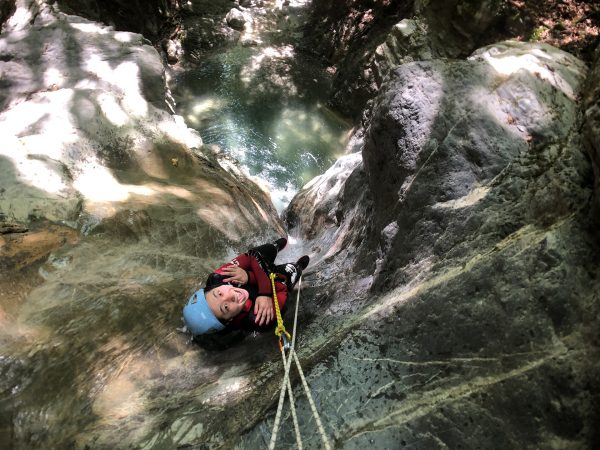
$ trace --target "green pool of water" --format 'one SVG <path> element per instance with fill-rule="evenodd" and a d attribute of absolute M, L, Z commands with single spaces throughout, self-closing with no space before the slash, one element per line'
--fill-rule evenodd
<path fill-rule="evenodd" d="M 252 48 L 236 46 L 225 51 L 208 56 L 196 67 L 179 75 L 175 80 L 173 92 L 177 103 L 177 113 L 184 117 L 189 126 L 199 131 L 205 144 L 215 144 L 242 163 L 251 175 L 258 176 L 269 186 L 274 204 L 280 212 L 304 184 L 327 169 L 343 153 L 350 125 L 326 107 L 324 99 L 328 83 L 323 70 L 306 56 L 295 52 L 291 46 Z"/>

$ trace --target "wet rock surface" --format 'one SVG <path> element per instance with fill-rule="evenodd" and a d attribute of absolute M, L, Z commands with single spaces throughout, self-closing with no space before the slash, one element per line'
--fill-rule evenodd
<path fill-rule="evenodd" d="M 199 136 L 168 112 L 163 66 L 159 55 L 141 35 L 121 31 L 61 12 L 49 4 L 22 1 L 6 23 L 0 38 L 0 70 L 3 74 L 0 165 L 1 174 L 0 211 L 4 231 L 0 238 L 1 273 L 0 278 L 0 448 L 65 447 L 119 448 L 125 446 L 171 447 L 204 439 L 208 432 L 218 444 L 222 404 L 240 397 L 231 385 L 249 374 L 249 369 L 273 356 L 266 352 L 240 362 L 252 342 L 225 356 L 185 344 L 188 338 L 177 333 L 183 302 L 214 267 L 253 244 L 281 235 L 283 230 L 267 194 L 247 178 L 237 163 L 204 147 Z M 241 393 L 248 391 L 245 383 L 240 384 Z"/>
<path fill-rule="evenodd" d="M 591 338 L 598 315 L 598 234 L 590 213 L 593 194 L 593 176 L 580 129 L 583 118 L 580 97 L 587 72 L 584 63 L 551 47 L 510 42 L 479 50 L 467 61 L 435 61 L 406 64 L 395 70 L 374 103 L 373 113 L 354 143 L 362 143 L 362 160 L 354 155 L 350 170 L 332 170 L 316 180 L 297 196 L 288 211 L 289 222 L 312 243 L 316 292 L 310 308 L 318 316 L 345 317 L 334 333 L 315 320 L 307 331 L 333 343 L 331 354 L 319 360 L 311 372 L 310 383 L 317 390 L 322 414 L 328 418 L 332 434 L 341 448 L 409 446 L 415 448 L 490 446 L 513 448 L 530 445 L 592 447 L 598 438 L 593 424 L 596 414 L 598 365 L 589 358 L 598 353 L 598 338 Z M 265 438 L 260 426 L 244 438 L 253 445 Z M 294 439 L 291 424 L 281 438 L 290 446 Z M 326 217 L 332 220 L 295 220 L 300 217 Z M 310 445 L 319 446 L 316 435 Z"/>
<path fill-rule="evenodd" d="M 590 156 L 595 176 L 595 185 L 596 207 L 600 207 L 600 46 L 596 51 L 596 58 L 592 65 L 583 99 L 583 103 L 585 110 L 585 117 L 584 132 L 587 146 Z M 597 209 L 595 213 L 597 218 Z"/>
<path fill-rule="evenodd" d="M 286 213 L 292 237 L 304 239 L 312 260 L 303 280 L 297 349 L 328 435 L 337 448 L 596 447 L 599 387 L 598 230 L 591 206 L 594 200 L 594 172 L 585 150 L 582 126 L 594 154 L 596 88 L 583 88 L 588 72 L 582 61 L 551 47 L 507 42 L 478 50 L 468 60 L 411 62 L 391 57 L 390 74 L 349 144 L 348 154 L 299 193 Z M 0 36 L 0 68 L 11 89 L 3 89 L 0 128 L 7 140 L 0 150 L 2 220 L 0 298 L 0 448 L 262 448 L 269 440 L 282 372 L 273 335 L 208 338 L 193 347 L 177 331 L 182 303 L 214 267 L 253 244 L 285 233 L 266 195 L 243 175 L 236 163 L 204 147 L 200 138 L 167 110 L 161 57 L 139 35 L 120 32 L 34 2 L 21 2 Z M 309 407 L 293 374 L 300 423 L 306 448 L 321 448 Z M 277 446 L 292 448 L 295 440 L 287 411 Z M 402 34 L 411 48 L 422 48 L 420 35 Z M 586 85 L 595 86 L 595 65 Z"/>
<path fill-rule="evenodd" d="M 535 0 L 529 2 L 511 1 L 482 1 L 446 0 L 410 1 L 394 0 L 381 2 L 316 0 L 313 4 L 313 15 L 306 34 L 307 46 L 327 61 L 334 76 L 330 102 L 342 112 L 352 117 L 359 117 L 366 104 L 376 94 L 388 72 L 388 68 L 397 64 L 417 60 L 428 60 L 434 57 L 465 58 L 477 48 L 506 39 L 549 43 L 588 61 L 597 43 L 600 25 L 595 2 Z"/>

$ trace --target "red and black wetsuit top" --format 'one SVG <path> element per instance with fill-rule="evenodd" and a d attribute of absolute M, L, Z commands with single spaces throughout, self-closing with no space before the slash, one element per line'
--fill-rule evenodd
<path fill-rule="evenodd" d="M 254 306 L 257 297 L 262 296 L 267 296 L 273 299 L 273 291 L 271 281 L 268 274 L 263 269 L 255 257 L 245 253 L 239 255 L 230 262 L 223 265 L 217 269 L 207 278 L 206 289 L 210 289 L 225 284 L 231 284 L 246 290 L 249 294 L 249 298 L 243 308 L 241 313 L 226 324 L 228 329 L 238 329 L 263 330 L 273 326 L 274 321 L 266 325 L 259 326 L 255 323 Z M 228 277 L 224 275 L 223 269 L 232 265 L 238 266 L 247 272 L 248 276 L 248 283 L 240 286 L 235 283 L 225 283 L 223 280 Z M 283 311 L 287 298 L 287 288 L 284 282 L 276 280 L 275 285 L 279 307 Z"/>

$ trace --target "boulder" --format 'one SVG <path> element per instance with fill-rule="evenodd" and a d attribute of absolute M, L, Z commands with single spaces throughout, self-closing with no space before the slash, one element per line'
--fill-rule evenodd
<path fill-rule="evenodd" d="M 506 39 L 526 39 L 539 40 L 538 32 L 552 26 L 542 39 L 587 60 L 587 55 L 595 45 L 593 37 L 597 32 L 597 24 L 588 1 L 579 7 L 571 3 L 553 9 L 551 3 L 535 4 L 488 0 L 477 2 L 462 0 L 427 0 L 411 2 L 392 0 L 383 2 L 315 0 L 312 4 L 311 22 L 306 28 L 307 47 L 325 59 L 335 72 L 331 93 L 331 102 L 346 115 L 358 118 L 370 99 L 375 96 L 390 67 L 406 62 L 432 59 L 430 57 L 465 58 L 479 47 Z"/>
<path fill-rule="evenodd" d="M 403 19 L 393 27 L 385 42 L 376 48 L 374 63 L 377 70 L 376 75 L 379 85 L 389 73 L 394 68 L 402 64 L 415 61 L 425 61 L 433 58 L 432 46 L 428 36 L 426 24 L 422 20 L 416 19 Z"/>
<path fill-rule="evenodd" d="M 598 325 L 598 233 L 589 216 L 592 194 L 592 169 L 584 148 L 580 99 L 588 69 L 579 59 L 549 46 L 507 42 L 477 50 L 468 61 L 435 60 L 405 64 L 393 70 L 376 98 L 362 130 L 362 163 L 357 156 L 350 170 L 332 170 L 307 186 L 290 205 L 287 215 L 293 233 L 306 238 L 312 258 L 309 311 L 304 330 L 304 361 L 316 361 L 307 377 L 330 433 L 344 449 L 366 446 L 387 447 L 417 442 L 424 447 L 445 446 L 449 448 L 548 446 L 563 440 L 583 449 L 594 445 L 599 365 L 588 358 L 600 350 L 600 341 L 587 337 Z M 257 445 L 272 416 L 242 438 L 242 447 Z M 293 428 L 286 423 L 280 433 L 281 442 L 293 442 Z M 307 411 L 307 403 L 297 400 L 298 410 Z M 318 447 L 317 435 L 304 445 Z M 316 349 L 327 358 L 310 359 Z"/>
<path fill-rule="evenodd" d="M 236 30 L 243 31 L 248 20 L 248 16 L 238 9 L 232 8 L 227 14 L 225 18 L 227 24 L 232 28 Z"/>
<path fill-rule="evenodd" d="M 226 45 L 235 43 L 240 39 L 241 33 L 228 26 L 217 18 L 207 17 L 190 16 L 184 23 L 186 31 L 182 44 L 187 58 L 193 61 L 200 62 L 203 56 L 206 51 L 216 50 Z"/>
<path fill-rule="evenodd" d="M 180 40 L 168 39 L 170 40 L 165 41 L 163 45 L 164 50 L 166 54 L 168 63 L 171 64 L 176 64 L 180 59 L 182 55 L 183 51 Z"/>

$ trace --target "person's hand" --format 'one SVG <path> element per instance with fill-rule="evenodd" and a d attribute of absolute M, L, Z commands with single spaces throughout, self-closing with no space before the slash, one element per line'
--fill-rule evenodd
<path fill-rule="evenodd" d="M 274 308 L 273 299 L 267 296 L 259 296 L 256 300 L 254 310 L 254 315 L 256 316 L 255 323 L 260 326 L 264 325 L 268 325 L 274 318 Z"/>
<path fill-rule="evenodd" d="M 226 278 L 223 279 L 224 282 L 233 282 L 241 284 L 246 284 L 248 281 L 248 273 L 243 269 L 238 266 L 232 264 L 222 269 L 223 274 Z"/>

